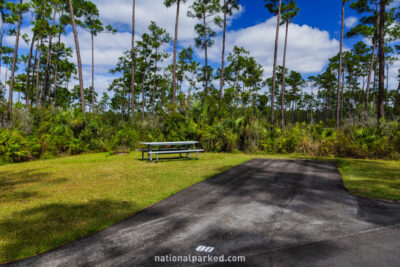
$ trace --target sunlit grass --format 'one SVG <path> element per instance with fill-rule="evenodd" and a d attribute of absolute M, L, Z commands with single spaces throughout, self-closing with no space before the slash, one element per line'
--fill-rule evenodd
<path fill-rule="evenodd" d="M 400 200 L 400 161 L 365 160 L 356 160 L 352 159 L 350 160 L 339 160 L 339 167 L 340 171 L 343 176 L 344 183 L 347 189 L 352 193 L 359 196 L 375 199 L 390 200 Z"/>
<path fill-rule="evenodd" d="M 43 252 L 105 228 L 192 185 L 215 175 L 253 158 L 298 158 L 302 156 L 272 156 L 237 154 L 216 154 L 210 153 L 200 154 L 200 160 L 164 160 L 156 164 L 140 161 L 140 153 L 114 156 L 104 153 L 102 154 L 92 154 L 0 166 L 0 262 L 15 260 Z M 400 162 L 385 161 L 339 160 L 339 166 L 346 185 L 350 192 L 367 197 L 383 199 L 400 199 Z"/>

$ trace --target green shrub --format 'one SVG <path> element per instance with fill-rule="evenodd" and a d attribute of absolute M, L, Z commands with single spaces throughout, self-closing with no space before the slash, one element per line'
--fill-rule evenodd
<path fill-rule="evenodd" d="M 217 109 L 204 104 L 193 102 L 193 110 L 185 114 L 179 112 L 163 113 L 161 117 L 148 118 L 145 123 L 138 121 L 135 126 L 126 118 L 112 112 L 107 112 L 100 114 L 83 114 L 76 110 L 64 110 L 33 108 L 28 110 L 17 104 L 11 122 L 6 119 L 7 107 L 6 102 L 0 102 L 0 162 L 17 162 L 39 158 L 49 158 L 62 154 L 69 154 L 74 155 L 84 152 L 106 152 L 118 150 L 131 151 L 138 147 L 140 141 L 163 141 L 198 140 L 203 148 L 207 151 L 217 152 L 284 153 L 297 153 L 312 156 L 316 156 L 395 159 L 400 159 L 400 123 L 381 121 L 379 128 L 374 121 L 347 122 L 341 129 L 337 130 L 332 125 L 332 121 L 311 125 L 304 123 L 289 124 L 284 131 L 278 127 L 272 127 L 265 120 L 259 119 L 257 114 L 242 112 L 237 112 L 240 116 L 224 111 L 220 114 Z"/>
<path fill-rule="evenodd" d="M 0 157 L 3 162 L 19 162 L 28 160 L 32 157 L 30 149 L 28 140 L 25 138 L 21 132 L 14 130 L 6 129 L 0 130 Z"/>
<path fill-rule="evenodd" d="M 180 113 L 172 113 L 171 115 L 167 116 L 163 119 L 163 123 L 164 128 L 165 136 L 168 141 L 196 140 L 197 140 L 198 136 L 198 132 L 197 125 L 192 120 Z"/>
<path fill-rule="evenodd" d="M 112 149 L 118 149 L 118 148 L 126 150 L 134 150 L 137 146 L 138 148 L 138 142 L 140 141 L 138 133 L 132 128 L 127 125 L 123 125 L 122 129 L 118 130 L 114 138 L 113 144 L 112 145 Z"/>

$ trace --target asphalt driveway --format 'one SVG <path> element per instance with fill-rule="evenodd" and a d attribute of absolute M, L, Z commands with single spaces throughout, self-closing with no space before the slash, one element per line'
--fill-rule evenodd
<path fill-rule="evenodd" d="M 400 266 L 400 205 L 369 200 L 356 197 L 346 192 L 335 163 L 297 160 L 275 160 L 255 159 L 187 189 L 111 227 L 93 235 L 40 255 L 13 263 L 18 266 L 153 266 L 157 264 L 166 265 L 190 265 L 189 262 L 172 263 L 167 261 L 179 255 L 182 261 L 202 255 L 203 264 L 212 264 L 211 257 L 224 255 L 224 261 L 230 256 L 245 256 L 247 260 L 239 265 L 263 266 Z M 165 262 L 156 263 L 156 259 Z"/>

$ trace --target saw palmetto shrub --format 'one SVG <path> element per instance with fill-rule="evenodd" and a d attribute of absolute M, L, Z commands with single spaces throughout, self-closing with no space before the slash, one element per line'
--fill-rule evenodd
<path fill-rule="evenodd" d="M 16 162 L 20 162 L 28 160 L 32 157 L 30 143 L 23 134 L 24 133 L 11 129 L 0 129 L 0 162 L 11 163 Z"/>
<path fill-rule="evenodd" d="M 148 115 L 143 123 L 139 118 L 133 126 L 129 117 L 111 112 L 96 113 L 83 115 L 80 111 L 72 109 L 68 110 L 36 108 L 26 109 L 22 106 L 16 105 L 11 121 L 7 119 L 7 104 L 3 101 L 0 105 L 0 162 L 6 163 L 19 162 L 34 159 L 54 157 L 60 155 L 74 155 L 87 152 L 132 151 L 140 147 L 139 142 L 144 141 L 171 141 L 194 140 L 200 141 L 200 146 L 209 152 L 237 152 L 278 154 L 293 153 L 318 157 L 341 157 L 395 159 L 400 159 L 400 122 L 383 122 L 378 125 L 371 120 L 347 123 L 337 130 L 328 123 L 320 122 L 312 125 L 305 123 L 297 123 L 286 126 L 283 130 L 276 126 L 272 127 L 265 119 L 261 119 L 252 113 L 245 113 L 236 116 L 232 113 L 225 112 L 223 116 L 217 116 L 217 111 L 213 111 L 212 116 L 208 113 L 210 109 L 207 105 L 197 105 L 197 109 L 190 113 L 178 112 L 164 113 L 159 116 Z"/>

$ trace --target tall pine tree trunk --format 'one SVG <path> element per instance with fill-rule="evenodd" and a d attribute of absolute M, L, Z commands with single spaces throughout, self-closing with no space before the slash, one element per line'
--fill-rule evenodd
<path fill-rule="evenodd" d="M 90 112 L 93 112 L 94 110 L 95 100 L 95 96 L 94 79 L 94 35 L 95 34 L 91 33 L 91 47 L 92 65 L 92 81 L 91 96 L 92 94 L 91 105 Z"/>
<path fill-rule="evenodd" d="M 294 113 L 295 105 L 295 101 L 292 101 L 292 104 L 291 111 L 292 109 L 291 120 L 292 125 L 294 122 Z"/>
<path fill-rule="evenodd" d="M 16 38 L 14 52 L 12 67 L 10 80 L 9 95 L 9 118 L 11 118 L 13 106 L 13 96 L 14 82 L 15 72 L 17 61 L 18 53 L 19 41 L 21 24 L 22 12 L 21 7 L 22 9 L 22 6 L 18 7 L 20 8 L 18 16 L 17 27 Z M 23 0 L 20 0 L 20 5 L 22 5 Z"/>
<path fill-rule="evenodd" d="M 126 101 L 125 97 L 126 99 L 125 94 L 125 90 L 123 87 L 121 95 L 122 97 L 121 102 L 122 100 L 121 110 L 122 120 L 124 120 L 125 110 L 125 99 Z"/>
<path fill-rule="evenodd" d="M 372 93 L 373 95 L 372 108 L 374 111 L 377 105 L 376 102 L 376 92 L 378 76 L 377 67 L 375 67 L 374 72 L 373 90 Z"/>
<path fill-rule="evenodd" d="M 390 70 L 389 63 L 384 64 L 386 65 L 386 82 L 385 97 L 385 101 L 384 99 L 385 105 L 385 109 L 386 111 L 388 107 L 388 103 L 389 89 L 389 74 L 390 76 L 389 72 Z"/>
<path fill-rule="evenodd" d="M 361 101 L 361 97 L 363 93 L 365 90 L 366 79 L 363 75 L 362 78 L 362 86 L 361 90 L 357 95 L 357 105 L 362 105 L 363 103 Z"/>
<path fill-rule="evenodd" d="M 399 117 L 400 115 L 400 79 L 399 82 L 397 89 L 396 103 L 395 106 L 395 115 L 396 113 Z"/>
<path fill-rule="evenodd" d="M 132 15 L 132 29 L 131 48 L 131 102 L 132 124 L 136 123 L 135 122 L 135 0 L 133 0 Z"/>
<path fill-rule="evenodd" d="M 289 23 L 289 19 L 287 19 L 286 22 L 285 42 L 284 46 L 283 65 L 282 89 L 281 96 L 281 126 L 283 130 L 285 127 L 285 92 L 286 72 L 286 63 L 287 47 L 288 35 Z"/>
<path fill-rule="evenodd" d="M 49 45 L 47 53 L 47 59 L 45 72 L 44 89 L 43 87 L 44 95 L 44 104 L 45 108 L 47 104 L 47 99 L 49 94 L 50 76 L 51 59 L 52 55 L 52 41 L 53 35 L 52 31 L 54 27 L 55 23 L 56 15 L 57 11 L 56 6 L 53 13 L 53 14 L 51 31 L 49 37 Z"/>
<path fill-rule="evenodd" d="M 238 79 L 239 81 L 239 74 L 237 70 L 235 73 L 235 74 L 234 93 L 235 91 L 235 107 L 237 110 L 239 103 L 239 98 L 238 94 L 239 92 L 238 88 L 239 84 Z"/>
<path fill-rule="evenodd" d="M 220 88 L 220 102 L 222 103 L 223 96 L 224 78 L 225 59 L 225 55 L 226 37 L 226 31 L 227 13 L 227 5 L 226 0 L 224 0 L 224 17 L 223 34 L 223 38 L 222 57 L 222 64 L 221 69 Z"/>
<path fill-rule="evenodd" d="M 39 40 L 37 40 L 35 51 L 35 55 L 32 68 L 33 68 L 32 74 L 32 78 L 29 83 L 30 89 L 33 95 L 34 91 L 34 87 L 35 85 L 34 81 L 36 76 L 35 67 L 37 63 L 38 54 L 39 44 Z M 35 102 L 35 97 L 32 97 L 30 105 L 33 106 Z"/>
<path fill-rule="evenodd" d="M 41 59 L 42 45 L 42 39 L 40 40 L 39 49 L 39 54 L 37 62 L 36 75 L 36 89 L 35 106 L 38 107 L 39 107 L 39 85 L 40 63 Z"/>
<path fill-rule="evenodd" d="M 208 94 L 208 53 L 207 48 L 208 50 L 207 39 L 207 30 L 206 17 L 204 13 L 203 15 L 204 33 L 204 41 L 205 59 L 205 96 L 209 95 Z"/>
<path fill-rule="evenodd" d="M 312 99 L 311 97 L 309 105 L 310 113 L 310 124 L 312 125 L 314 124 L 313 117 L 313 101 L 314 99 L 313 88 L 311 88 L 311 95 Z"/>
<path fill-rule="evenodd" d="M 10 66 L 6 65 L 5 80 L 5 90 L 7 89 L 7 85 L 8 71 L 9 67 Z"/>
<path fill-rule="evenodd" d="M 157 85 L 157 60 L 156 60 L 154 64 L 153 81 L 152 100 L 151 98 L 152 106 L 152 116 L 154 122 L 155 114 L 155 93 Z M 156 49 L 155 54 L 155 58 L 157 59 L 158 55 L 158 49 Z"/>
<path fill-rule="evenodd" d="M 365 109 L 366 115 L 368 111 L 370 92 L 370 87 L 372 78 L 373 68 L 373 67 L 375 63 L 375 52 L 377 43 L 376 38 L 375 39 L 373 42 L 373 46 L 371 55 L 371 59 L 369 72 L 367 80 L 366 92 Z"/>
<path fill-rule="evenodd" d="M 142 85 L 141 85 L 142 101 L 142 122 L 144 122 L 145 118 L 145 93 L 144 89 L 145 77 L 145 70 L 143 73 Z"/>
<path fill-rule="evenodd" d="M 174 48 L 173 55 L 173 95 L 172 100 L 175 110 L 176 102 L 176 89 L 177 85 L 176 76 L 177 54 L 177 50 L 178 32 L 179 21 L 180 11 L 180 0 L 178 0 L 177 3 L 176 19 L 175 26 Z"/>
<path fill-rule="evenodd" d="M 379 35 L 379 85 L 378 104 L 377 106 L 378 110 L 377 117 L 378 121 L 385 116 L 384 111 L 385 84 L 385 50 L 384 52 L 385 44 L 385 18 L 386 0 L 381 0 L 380 3 L 380 12 Z"/>
<path fill-rule="evenodd" d="M 378 31 L 380 17 L 378 13 L 378 6 L 376 6 L 377 20 L 376 18 L 375 28 L 375 32 L 372 40 L 373 44 L 373 46 L 371 56 L 370 66 L 369 71 L 367 82 L 366 94 L 365 111 L 366 117 L 368 113 L 369 100 L 370 92 L 370 86 L 372 78 L 373 69 L 375 62 L 375 55 L 377 43 L 378 35 L 379 29 Z"/>
<path fill-rule="evenodd" d="M 54 81 L 53 85 L 54 89 L 54 105 L 56 109 L 57 107 L 57 102 L 58 98 L 57 94 L 58 72 L 58 67 L 60 55 L 61 45 L 61 27 L 60 25 L 60 30 L 58 38 L 58 46 L 56 62 L 55 68 Z"/>
<path fill-rule="evenodd" d="M 345 82 L 345 73 L 343 70 L 342 76 L 342 80 L 341 93 L 340 110 L 340 120 L 344 119 L 343 118 L 344 106 L 344 98 Z M 351 78 L 350 79 L 351 81 Z"/>
<path fill-rule="evenodd" d="M 1 75 L 2 59 L 2 48 L 4 32 L 4 22 L 2 17 L 0 14 L 1 19 L 0 34 L 0 77 Z"/>
<path fill-rule="evenodd" d="M 69 0 L 69 7 L 71 18 L 74 36 L 76 52 L 77 56 L 78 67 L 79 79 L 80 90 L 81 104 L 82 113 L 85 115 L 86 112 L 85 107 L 84 87 L 82 69 L 82 65 L 80 51 L 78 35 L 75 20 L 74 12 L 72 2 L 72 0 Z"/>
<path fill-rule="evenodd" d="M 276 80 L 277 60 L 278 53 L 279 33 L 280 24 L 281 10 L 281 6 L 282 2 L 283 1 L 279 0 L 279 5 L 277 19 L 276 32 L 275 41 L 274 54 L 273 73 L 272 87 L 271 98 L 271 115 L 270 122 L 272 126 L 274 125 L 275 121 L 274 109 L 275 103 L 275 98 Z"/>
<path fill-rule="evenodd" d="M 26 102 L 26 107 L 29 107 L 29 92 L 30 74 L 31 62 L 32 58 L 34 45 L 36 33 L 35 32 L 32 38 L 31 43 L 30 50 L 28 58 L 28 64 L 26 74 L 25 88 Z"/>
<path fill-rule="evenodd" d="M 339 128 L 340 120 L 340 110 L 341 94 L 340 96 L 341 90 L 341 79 L 342 67 L 343 57 L 342 59 L 343 51 L 343 44 L 344 26 L 345 6 L 345 0 L 342 0 L 342 8 L 341 27 L 340 45 L 339 60 L 339 65 L 338 76 L 337 83 L 338 81 L 337 90 L 337 99 L 336 118 L 336 128 Z"/>

